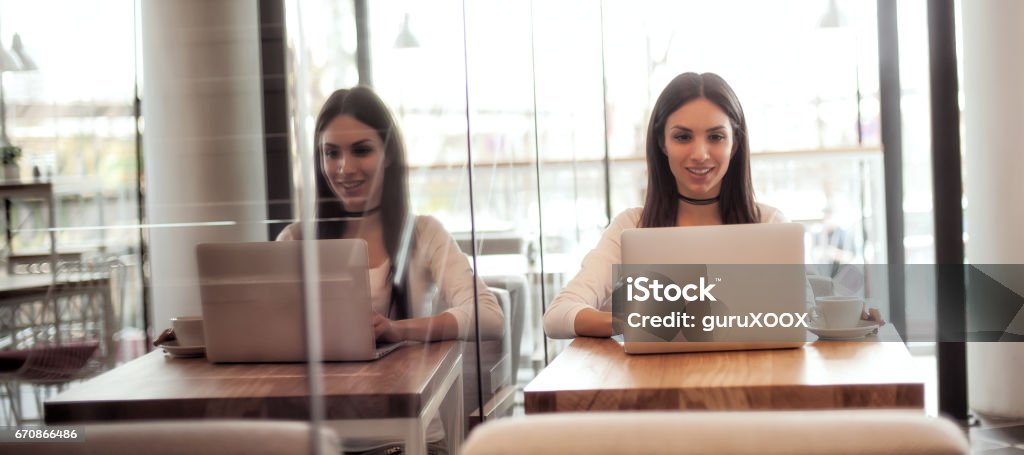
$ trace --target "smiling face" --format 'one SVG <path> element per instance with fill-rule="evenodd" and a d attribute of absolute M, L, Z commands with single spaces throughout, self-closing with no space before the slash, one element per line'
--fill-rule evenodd
<path fill-rule="evenodd" d="M 390 163 L 386 156 L 384 144 L 376 130 L 348 115 L 341 115 L 329 122 L 322 132 L 320 138 L 320 156 L 322 172 L 334 194 L 339 198 L 345 210 L 351 212 L 360 212 L 373 209 L 380 205 L 385 170 Z"/>
<path fill-rule="evenodd" d="M 663 152 L 666 156 L 679 193 L 692 199 L 705 199 L 719 196 L 722 182 L 728 168 L 734 148 L 734 133 L 730 119 L 724 111 L 706 98 L 697 98 L 688 102 L 668 116 L 663 134 Z"/>

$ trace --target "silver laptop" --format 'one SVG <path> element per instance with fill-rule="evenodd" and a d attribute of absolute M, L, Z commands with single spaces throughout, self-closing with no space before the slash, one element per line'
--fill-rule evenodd
<path fill-rule="evenodd" d="M 360 361 L 377 359 L 398 348 L 401 343 L 377 347 L 372 320 L 373 316 L 369 290 L 367 245 L 362 239 L 316 240 L 319 263 L 319 276 L 303 276 L 302 241 L 234 243 L 207 243 L 196 246 L 207 359 L 212 362 L 299 362 L 308 360 L 304 303 L 304 278 L 319 282 L 322 344 L 322 361 Z"/>
<path fill-rule="evenodd" d="M 623 268 L 635 271 L 652 265 L 650 274 L 678 283 L 699 283 L 703 279 L 710 298 L 697 300 L 697 288 L 687 294 L 696 299 L 686 305 L 686 313 L 693 313 L 689 328 L 649 328 L 637 329 L 621 321 L 616 324 L 625 331 L 619 338 L 627 353 L 655 353 L 789 348 L 803 346 L 807 330 L 792 318 L 784 323 L 758 319 L 760 327 L 752 322 L 758 314 L 764 316 L 771 313 L 778 317 L 806 315 L 806 281 L 804 263 L 803 226 L 797 223 L 784 223 L 636 229 L 623 232 L 621 242 Z"/>

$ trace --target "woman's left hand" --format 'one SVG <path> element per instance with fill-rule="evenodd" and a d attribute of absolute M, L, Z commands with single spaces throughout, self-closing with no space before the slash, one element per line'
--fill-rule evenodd
<path fill-rule="evenodd" d="M 882 317 L 880 311 L 876 308 L 867 308 L 867 311 L 863 312 L 861 318 L 863 320 L 872 321 L 878 324 L 879 327 L 884 326 L 886 322 Z"/>
<path fill-rule="evenodd" d="M 396 322 L 387 318 L 375 311 L 373 316 L 374 332 L 375 330 L 376 339 L 391 343 L 399 342 L 405 340 L 405 337 L 401 334 Z"/>

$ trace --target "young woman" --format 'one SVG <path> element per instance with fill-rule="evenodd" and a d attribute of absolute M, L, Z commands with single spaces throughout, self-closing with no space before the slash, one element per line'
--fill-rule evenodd
<path fill-rule="evenodd" d="M 316 120 L 314 142 L 317 198 L 316 235 L 318 239 L 357 238 L 367 241 L 370 272 L 370 293 L 374 311 L 374 327 L 378 339 L 390 342 L 406 340 L 427 341 L 453 339 L 499 339 L 503 334 L 504 318 L 496 299 L 480 279 L 475 280 L 467 258 L 441 224 L 430 216 L 411 216 L 409 206 L 408 173 L 403 139 L 391 113 L 381 99 L 368 87 L 337 90 L 327 99 Z M 387 440 L 348 438 L 343 443 L 346 453 L 373 454 L 395 452 L 402 444 Z M 443 443 L 444 431 L 440 420 L 435 415 L 427 429 L 428 453 L 439 454 L 448 452 Z M 301 226 L 296 223 L 286 227 L 276 240 L 301 240 Z M 479 335 L 474 330 L 475 300 L 479 303 Z"/>
<path fill-rule="evenodd" d="M 481 338 L 500 338 L 503 331 L 503 316 L 497 301 L 481 280 L 475 281 L 468 261 L 451 236 L 437 220 L 428 216 L 414 216 L 409 213 L 408 169 L 401 134 L 389 110 L 373 91 L 365 87 L 337 90 L 327 99 L 316 120 L 314 141 L 317 201 L 316 232 L 319 239 L 356 238 L 367 241 L 375 328 L 378 339 L 393 342 L 405 340 L 423 341 L 474 338 L 474 297 L 479 301 Z M 296 240 L 301 238 L 301 227 L 296 223 L 285 227 L 277 240 Z M 439 302 L 432 300 L 435 288 Z M 445 310 L 435 311 L 438 304 Z"/>
<path fill-rule="evenodd" d="M 569 338 L 577 336 L 607 337 L 613 335 L 611 305 L 612 283 L 612 264 L 621 263 L 620 237 L 624 230 L 635 228 L 788 222 L 780 210 L 755 202 L 750 174 L 750 150 L 744 113 L 736 94 L 721 77 L 711 73 L 684 73 L 673 79 L 655 102 L 647 133 L 646 152 L 648 175 L 648 186 L 644 207 L 626 210 L 618 215 L 604 233 L 598 245 L 584 258 L 580 272 L 557 296 L 544 315 L 545 332 L 552 338 Z M 872 309 L 872 316 L 882 323 L 878 310 Z"/>

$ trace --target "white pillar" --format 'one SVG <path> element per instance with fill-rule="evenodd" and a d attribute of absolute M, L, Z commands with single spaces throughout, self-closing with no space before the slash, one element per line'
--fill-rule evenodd
<path fill-rule="evenodd" d="M 962 2 L 964 59 L 964 81 L 966 133 L 966 187 L 969 206 L 966 213 L 968 231 L 967 258 L 973 264 L 1024 264 L 1024 186 L 1020 177 L 1024 164 L 1024 62 L 1018 47 L 1024 42 L 1024 29 L 1019 26 L 1024 14 L 1024 0 L 973 0 Z M 1024 417 L 1024 395 L 1019 386 L 1024 379 L 1024 343 L 969 343 L 968 351 L 969 404 L 975 412 L 993 416 Z M 1024 277 L 1011 275 L 1019 266 L 993 271 L 993 278 L 1020 294 L 1024 294 Z M 1024 334 L 1024 315 L 1019 314 L 1008 331 Z"/>
<path fill-rule="evenodd" d="M 149 324 L 158 331 L 169 326 L 169 317 L 200 314 L 195 254 L 195 245 L 202 242 L 266 240 L 266 207 L 259 37 L 258 2 L 250 0 L 177 0 L 141 2 L 144 90 L 141 107 L 144 118 L 145 211 L 150 225 L 199 223 L 199 226 L 152 227 L 148 230 L 152 304 Z M 219 222 L 227 225 L 202 225 Z"/>

